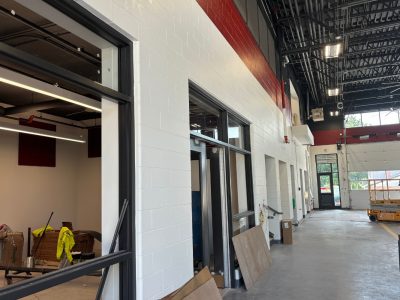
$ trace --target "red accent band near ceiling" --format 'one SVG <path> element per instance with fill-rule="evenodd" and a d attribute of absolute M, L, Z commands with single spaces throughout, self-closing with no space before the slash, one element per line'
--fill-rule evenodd
<path fill-rule="evenodd" d="M 234 0 L 196 0 L 211 20 L 219 30 L 251 72 L 271 97 L 278 107 L 281 109 L 285 106 L 281 90 L 281 85 L 275 74 L 272 70 L 267 60 L 258 45 L 256 41 L 233 1 Z"/>

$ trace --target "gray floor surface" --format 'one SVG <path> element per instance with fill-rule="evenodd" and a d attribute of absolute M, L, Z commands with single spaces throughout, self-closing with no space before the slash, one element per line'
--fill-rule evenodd
<path fill-rule="evenodd" d="M 308 300 L 321 299 L 325 300 L 336 299 L 350 300 L 361 299 L 381 299 L 400 300 L 400 278 L 398 244 L 395 233 L 400 232 L 400 223 L 370 223 L 365 211 L 329 210 L 331 211 L 315 211 L 299 226 L 293 234 L 294 241 L 293 245 L 273 245 L 271 250 L 273 262 L 271 267 L 250 290 L 239 289 L 231 290 L 225 293 L 224 299 L 253 299 Z"/>

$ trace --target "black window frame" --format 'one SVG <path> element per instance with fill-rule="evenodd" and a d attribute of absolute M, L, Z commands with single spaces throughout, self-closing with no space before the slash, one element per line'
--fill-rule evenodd
<path fill-rule="evenodd" d="M 219 134 L 222 137 L 217 140 L 201 134 L 191 132 L 190 137 L 225 148 L 225 154 L 225 178 L 226 182 L 230 183 L 230 150 L 245 155 L 246 188 L 247 202 L 247 213 L 238 214 L 235 216 L 243 215 L 243 217 L 247 217 L 249 229 L 255 226 L 254 194 L 253 187 L 253 180 L 251 154 L 250 129 L 251 123 L 244 117 L 233 110 L 211 95 L 198 85 L 195 83 L 189 80 L 189 95 L 195 95 L 197 99 L 201 99 L 205 103 L 214 107 L 220 111 L 221 125 L 219 128 Z M 234 253 L 235 253 L 232 240 L 233 234 L 233 226 L 234 216 L 232 215 L 231 196 L 231 186 L 228 184 L 226 191 L 227 217 L 228 225 L 230 262 L 231 278 L 231 286 L 235 286 L 234 265 Z M 231 117 L 236 121 L 243 125 L 243 148 L 235 146 L 229 143 L 228 136 L 228 118 Z"/>
<path fill-rule="evenodd" d="M 120 267 L 119 290 L 119 299 L 136 299 L 136 295 L 135 238 L 135 181 L 134 170 L 135 166 L 134 147 L 134 135 L 133 60 L 133 44 L 131 40 L 94 15 L 79 4 L 74 1 L 64 1 L 42 0 L 44 2 L 58 10 L 75 21 L 109 42 L 118 48 L 118 77 L 119 85 L 117 91 L 98 84 L 88 79 L 0 42 L 0 58 L 10 61 L 22 67 L 27 67 L 43 74 L 49 75 L 56 79 L 60 79 L 100 97 L 111 99 L 118 101 L 119 127 L 119 212 L 127 198 L 129 204 L 119 235 L 119 250 L 112 254 L 105 255 L 101 257 L 63 269 L 58 270 L 39 277 L 20 282 L 0 289 L 0 299 L 15 299 L 23 297 L 88 274 L 96 270 L 108 267 L 118 263 Z"/>

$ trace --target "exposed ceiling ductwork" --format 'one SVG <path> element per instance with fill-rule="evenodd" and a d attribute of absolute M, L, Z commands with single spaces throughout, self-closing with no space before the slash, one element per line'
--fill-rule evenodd
<path fill-rule="evenodd" d="M 400 0 L 362 0 L 358 1 L 332 0 L 262 0 L 263 4 L 268 6 L 274 25 L 280 33 L 282 40 L 280 44 L 282 56 L 287 56 L 297 78 L 304 91 L 309 90 L 313 106 L 326 106 L 335 107 L 337 102 L 343 101 L 345 112 L 376 110 L 381 102 L 384 107 L 390 106 L 390 101 L 394 105 L 400 101 L 400 95 L 392 93 L 390 88 L 380 89 L 390 82 L 395 86 L 400 80 Z M 338 57 L 326 58 L 326 46 L 341 45 L 342 49 Z M 338 96 L 330 97 L 326 90 L 339 87 L 341 91 Z M 364 89 L 370 90 L 370 97 L 365 97 Z M 375 96 L 375 101 L 370 100 Z"/>

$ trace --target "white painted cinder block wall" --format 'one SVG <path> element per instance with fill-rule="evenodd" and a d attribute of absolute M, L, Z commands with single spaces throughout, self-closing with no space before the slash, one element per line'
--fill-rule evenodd
<path fill-rule="evenodd" d="M 121 29 L 135 40 L 134 56 L 135 88 L 136 176 L 136 210 L 137 299 L 153 299 L 161 297 L 179 287 L 193 275 L 192 262 L 191 197 L 188 81 L 192 80 L 218 99 L 251 121 L 251 141 L 256 215 L 258 220 L 259 204 L 266 200 L 266 187 L 265 154 L 280 160 L 305 167 L 305 159 L 295 159 L 294 144 L 283 144 L 284 126 L 283 116 L 270 97 L 257 81 L 200 7 L 195 0 L 177 0 L 173 1 L 157 0 L 146 1 L 124 0 L 79 0 L 82 5 L 113 26 Z"/>

